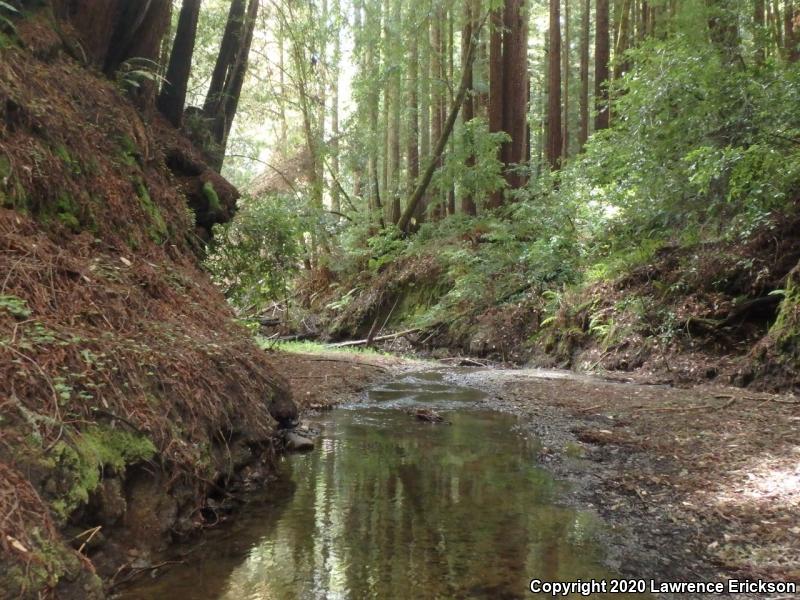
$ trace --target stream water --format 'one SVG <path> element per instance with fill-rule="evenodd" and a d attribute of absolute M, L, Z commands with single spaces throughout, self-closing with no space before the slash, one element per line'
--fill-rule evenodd
<path fill-rule="evenodd" d="M 250 506 L 227 527 L 211 533 L 206 544 L 160 578 L 140 583 L 121 596 L 127 600 L 161 598 L 220 600 L 411 598 L 515 598 L 538 597 L 528 591 L 530 579 L 571 581 L 614 577 L 601 566 L 602 550 L 596 540 L 603 524 L 591 514 L 558 505 L 566 488 L 537 465 L 538 443 L 518 430 L 515 417 L 481 409 L 482 392 L 445 383 L 435 374 L 416 374 L 370 392 L 368 402 L 339 408 L 313 420 L 321 432 L 314 452 L 286 457 L 281 464 L 283 475 L 266 500 Z M 420 407 L 433 408 L 451 423 L 435 424 L 421 422 L 408 412 Z"/>

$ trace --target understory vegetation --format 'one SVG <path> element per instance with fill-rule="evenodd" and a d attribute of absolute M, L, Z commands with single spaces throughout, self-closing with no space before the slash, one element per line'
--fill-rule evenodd
<path fill-rule="evenodd" d="M 760 372 L 759 360 L 790 367 L 796 297 L 788 289 L 800 256 L 795 230 L 800 192 L 800 64 L 795 60 L 793 7 L 786 4 L 786 30 L 777 31 L 748 3 L 685 1 L 670 6 L 648 3 L 658 16 L 646 24 L 637 2 L 612 3 L 612 20 L 618 27 L 608 82 L 596 82 L 593 134 L 584 142 L 581 131 L 590 104 L 584 95 L 578 108 L 561 99 L 557 116 L 566 134 L 553 161 L 548 88 L 536 71 L 552 73 L 548 59 L 540 54 L 545 34 L 552 35 L 553 2 L 526 6 L 532 99 L 526 106 L 528 161 L 504 160 L 512 137 L 491 127 L 491 56 L 469 64 L 452 39 L 425 51 L 452 53 L 473 76 L 471 120 L 462 114 L 431 179 L 408 227 L 397 226 L 404 197 L 411 203 L 417 174 L 426 164 L 415 145 L 430 153 L 436 137 L 419 128 L 431 106 L 420 94 L 431 93 L 431 104 L 441 100 L 417 71 L 393 53 L 394 38 L 366 28 L 355 31 L 354 113 L 329 141 L 325 129 L 338 105 L 325 104 L 315 114 L 316 138 L 298 126 L 295 135 L 320 156 L 320 173 L 291 177 L 292 158 L 275 148 L 271 155 L 292 183 L 288 192 L 270 168 L 250 185 L 253 194 L 215 244 L 207 263 L 242 315 L 281 315 L 285 333 L 313 333 L 327 338 L 362 337 L 387 328 L 428 330 L 414 342 L 522 361 L 534 357 L 553 364 L 630 369 L 643 365 L 649 356 L 700 351 L 716 356 L 751 354 L 749 367 L 729 373 L 733 381 L 748 383 Z M 282 24 L 281 46 L 298 51 L 291 26 L 315 36 L 303 50 L 326 49 L 349 29 L 341 12 L 331 12 L 329 27 L 315 28 L 315 11 L 296 14 L 298 25 Z M 397 35 L 420 47 L 437 36 L 434 18 L 440 8 L 459 28 L 468 19 L 435 2 L 431 12 L 419 18 L 403 12 Z M 587 46 L 573 42 L 560 49 L 567 55 L 556 84 L 566 90 L 584 85 Z M 302 104 L 306 71 L 293 63 L 285 92 Z M 561 29 L 589 27 L 575 12 L 560 19 Z M 296 124 L 284 97 L 278 104 L 290 137 Z M 390 113 L 374 134 L 369 113 L 375 106 Z M 400 70 L 405 98 L 399 102 L 392 70 Z M 383 72 L 376 66 L 372 52 L 379 46 L 386 51 Z M 458 68 L 444 74 L 453 96 Z M 477 39 L 490 41 L 494 30 L 481 31 Z M 577 352 L 589 348 L 595 351 L 582 362 Z M 470 43 L 467 30 L 461 32 L 462 51 Z M 714 378 L 716 366 L 701 367 Z M 326 190 L 320 202 L 315 186 Z M 598 117 L 609 112 L 608 126 Z"/>

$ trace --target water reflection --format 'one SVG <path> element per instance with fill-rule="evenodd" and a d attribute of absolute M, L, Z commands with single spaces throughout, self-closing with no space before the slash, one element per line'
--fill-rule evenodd
<path fill-rule="evenodd" d="M 554 505 L 561 488 L 546 472 L 534 466 L 537 444 L 511 431 L 515 419 L 498 413 L 470 411 L 448 412 L 449 426 L 421 423 L 390 404 L 334 411 L 321 420 L 323 431 L 318 450 L 284 460 L 296 488 L 279 509 L 245 521 L 247 530 L 220 538 L 192 565 L 171 571 L 163 579 L 132 591 L 126 598 L 173 597 L 234 600 L 370 598 L 533 598 L 527 590 L 529 579 L 570 580 L 609 576 L 598 564 L 599 552 L 593 540 L 598 524 L 590 515 Z M 243 555 L 228 550 L 230 544 L 241 544 L 243 535 L 250 549 Z"/>

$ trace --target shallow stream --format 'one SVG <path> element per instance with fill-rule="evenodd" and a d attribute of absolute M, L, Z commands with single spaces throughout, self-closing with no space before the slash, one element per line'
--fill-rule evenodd
<path fill-rule="evenodd" d="M 122 596 L 126 600 L 160 598 L 219 600 L 410 598 L 542 598 L 529 592 L 530 579 L 571 581 L 614 577 L 602 565 L 602 523 L 592 514 L 563 506 L 565 487 L 538 465 L 539 443 L 521 432 L 515 417 L 485 409 L 482 392 L 445 383 L 437 373 L 408 375 L 369 393 L 367 402 L 344 406 L 315 418 L 310 424 L 321 431 L 314 452 L 283 458 L 281 479 L 269 492 L 269 499 L 249 506 L 232 524 L 210 534 L 204 546 L 157 580 L 142 582 Z M 422 407 L 438 411 L 450 424 L 422 423 L 411 413 Z"/>

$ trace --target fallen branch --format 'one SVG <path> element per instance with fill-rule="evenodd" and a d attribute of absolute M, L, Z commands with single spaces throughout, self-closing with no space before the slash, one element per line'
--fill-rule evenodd
<path fill-rule="evenodd" d="M 416 333 L 424 329 L 418 327 L 391 334 L 384 335 L 373 338 L 372 341 L 375 342 L 384 341 L 398 338 L 412 333 Z M 357 340 L 342 342 L 331 344 L 327 344 L 326 347 L 335 348 L 355 346 L 365 345 L 370 341 L 367 339 L 363 339 L 361 340 Z"/>

